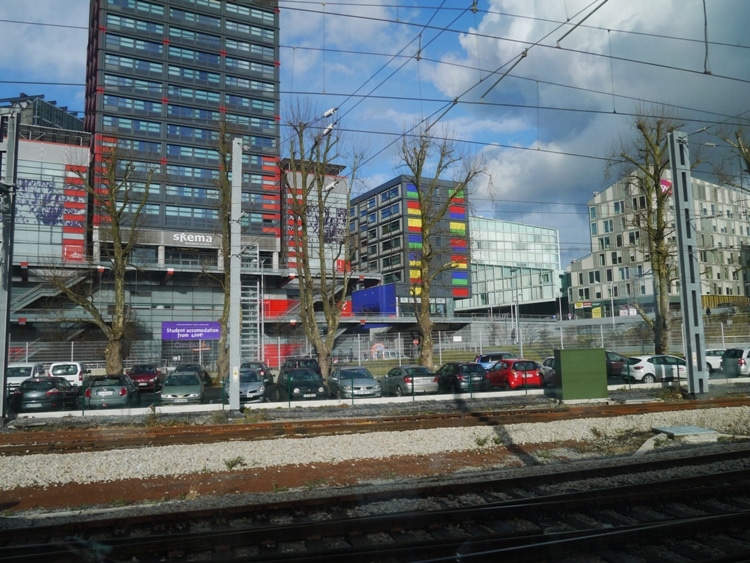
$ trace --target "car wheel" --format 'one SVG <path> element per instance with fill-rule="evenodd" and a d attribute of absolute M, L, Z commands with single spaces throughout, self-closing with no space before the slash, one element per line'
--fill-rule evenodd
<path fill-rule="evenodd" d="M 508 382 L 507 381 L 504 385 L 504 390 L 507 391 L 511 391 L 511 388 Z"/>
<path fill-rule="evenodd" d="M 656 381 L 654 375 L 652 374 L 645 374 L 642 379 L 641 381 L 644 383 L 653 383 Z"/>
<path fill-rule="evenodd" d="M 396 389 L 395 390 L 395 394 L 397 397 L 401 397 L 403 394 L 403 392 L 400 385 L 397 385 Z"/>

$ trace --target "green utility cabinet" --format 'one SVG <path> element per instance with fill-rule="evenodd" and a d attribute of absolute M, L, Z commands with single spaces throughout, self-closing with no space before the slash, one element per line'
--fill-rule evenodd
<path fill-rule="evenodd" d="M 563 349 L 554 351 L 556 367 L 559 371 L 558 386 L 556 393 L 559 400 L 608 399 L 606 357 L 604 349 Z"/>

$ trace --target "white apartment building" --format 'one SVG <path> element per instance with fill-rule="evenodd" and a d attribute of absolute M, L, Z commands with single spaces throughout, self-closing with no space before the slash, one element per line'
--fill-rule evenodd
<path fill-rule="evenodd" d="M 642 209 L 646 203 L 645 197 L 633 192 L 625 178 L 601 192 L 596 194 L 588 203 L 591 254 L 572 262 L 567 269 L 570 274 L 569 303 L 578 318 L 596 318 L 615 315 L 635 315 L 633 304 L 638 303 L 646 312 L 654 309 L 654 282 L 644 238 L 647 234 L 636 225 L 634 210 Z M 744 191 L 692 178 L 696 238 L 699 246 L 698 255 L 702 284 L 702 297 L 704 309 L 726 302 L 742 305 L 748 305 L 750 292 L 750 194 Z M 670 303 L 673 308 L 680 308 L 679 280 L 675 279 L 670 287 Z M 662 189 L 671 189 L 671 179 L 668 174 L 662 181 Z M 670 205 L 669 216 L 673 224 L 674 205 Z M 674 263 L 677 270 L 677 254 Z"/>

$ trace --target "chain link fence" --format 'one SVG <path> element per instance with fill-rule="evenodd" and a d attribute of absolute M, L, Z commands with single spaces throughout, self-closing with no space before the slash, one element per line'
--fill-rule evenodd
<path fill-rule="evenodd" d="M 522 317 L 518 320 L 507 318 L 491 320 L 473 320 L 461 329 L 454 331 L 436 331 L 433 335 L 435 364 L 439 367 L 443 362 L 473 360 L 476 355 L 492 351 L 508 351 L 527 358 L 541 361 L 558 349 L 585 348 L 602 348 L 626 355 L 654 353 L 653 333 L 640 317 L 621 317 L 581 320 L 567 320 Z M 367 365 L 376 376 L 382 375 L 394 365 L 416 363 L 421 344 L 414 331 L 396 332 L 383 329 L 339 336 L 333 351 L 334 364 Z M 210 371 L 216 371 L 217 341 L 178 342 L 155 340 L 138 340 L 125 345 L 124 364 L 126 368 L 138 363 L 151 363 L 166 369 L 181 363 L 200 363 Z M 10 342 L 10 362 L 34 361 L 47 365 L 61 361 L 82 361 L 92 370 L 103 369 L 106 341 L 60 342 L 36 341 L 32 342 Z M 746 313 L 722 317 L 714 316 L 704 319 L 704 331 L 707 350 L 750 345 L 750 318 Z M 261 359 L 276 370 L 288 356 L 314 356 L 314 349 L 305 337 L 281 337 L 265 336 L 260 358 L 241 358 L 245 361 Z M 684 355 L 681 321 L 674 318 L 669 339 L 670 354 Z"/>

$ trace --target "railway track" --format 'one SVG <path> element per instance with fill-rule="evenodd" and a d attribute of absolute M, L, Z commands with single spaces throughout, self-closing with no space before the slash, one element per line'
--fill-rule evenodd
<path fill-rule="evenodd" d="M 522 561 L 745 561 L 750 559 L 750 447 L 736 444 L 726 447 L 675 452 L 659 459 L 630 458 L 603 462 L 534 468 L 525 475 L 507 479 L 502 472 L 463 479 L 459 478 L 335 496 L 268 502 L 254 505 L 91 520 L 80 514 L 75 522 L 0 530 L 0 561 L 94 561 L 129 562 L 201 560 L 210 561 L 493 561 L 503 560 Z"/>
<path fill-rule="evenodd" d="M 0 433 L 0 455 L 26 455 L 42 453 L 67 453 L 182 444 L 214 443 L 229 441 L 340 435 L 345 434 L 470 426 L 492 426 L 514 423 L 529 423 L 593 417 L 610 417 L 692 409 L 735 407 L 750 404 L 750 399 L 744 397 L 703 401 L 672 403 L 616 404 L 564 407 L 547 407 L 471 410 L 465 405 L 454 413 L 413 413 L 395 416 L 381 416 L 309 419 L 290 421 L 268 421 L 252 423 L 238 423 L 203 426 L 186 425 L 159 427 L 113 427 L 86 429 L 42 430 L 38 429 Z"/>

